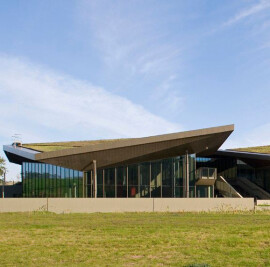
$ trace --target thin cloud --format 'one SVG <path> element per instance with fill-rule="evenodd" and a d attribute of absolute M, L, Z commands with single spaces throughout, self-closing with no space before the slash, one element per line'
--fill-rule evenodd
<path fill-rule="evenodd" d="M 1 101 L 0 110 L 5 116 L 1 118 L 3 126 L 7 122 L 17 124 L 23 127 L 19 120 L 24 120 L 24 131 L 31 125 L 34 132 L 39 133 L 38 128 L 50 130 L 58 131 L 59 134 L 58 139 L 62 135 L 66 138 L 78 138 L 88 138 L 125 137 L 152 135 L 156 134 L 181 130 L 181 127 L 151 113 L 141 106 L 133 103 L 127 99 L 110 93 L 102 88 L 90 84 L 84 81 L 77 80 L 67 76 L 56 73 L 36 65 L 14 58 L 4 56 L 0 56 L 0 91 Z M 44 134 L 42 138 L 46 137 L 53 138 L 49 134 Z M 20 133 L 23 129 L 18 129 Z"/>
<path fill-rule="evenodd" d="M 222 147 L 222 149 L 238 148 L 243 147 L 248 147 L 261 146 L 270 145 L 270 134 L 269 136 L 270 128 L 270 123 L 266 123 L 266 124 L 261 125 L 251 130 L 244 132 L 240 134 L 236 132 L 234 132 L 232 136 L 226 141 Z"/>
<path fill-rule="evenodd" d="M 89 31 L 91 38 L 91 44 L 95 44 L 99 55 L 102 59 L 110 73 L 121 74 L 127 82 L 124 84 L 136 84 L 137 81 L 145 80 L 150 82 L 153 86 L 147 86 L 144 90 L 144 94 L 151 102 L 154 97 L 156 88 L 162 85 L 172 75 L 178 74 L 182 68 L 181 59 L 182 49 L 179 41 L 174 41 L 168 30 L 169 24 L 164 27 L 164 22 L 161 18 L 165 15 L 166 11 L 161 9 L 157 9 L 152 5 L 144 5 L 144 8 L 140 8 L 141 3 L 136 1 L 122 2 L 117 1 L 113 2 L 107 1 L 82 1 L 79 11 L 79 19 L 85 23 L 86 27 L 85 32 Z M 165 110 L 167 105 L 168 95 L 159 99 L 160 105 L 164 104 Z M 173 95 L 177 95 L 177 90 L 171 83 L 171 87 L 167 90 Z"/>
<path fill-rule="evenodd" d="M 250 7 L 243 10 L 238 13 L 232 18 L 223 24 L 223 26 L 230 26 L 240 21 L 256 14 L 269 8 L 270 8 L 270 1 L 268 0 L 263 0 L 258 3 Z"/>
<path fill-rule="evenodd" d="M 0 139 L 2 144 L 11 143 L 11 137 L 14 133 L 18 133 L 22 134 L 22 142 L 29 142 L 59 141 L 72 140 L 86 140 L 107 138 L 136 137 L 152 135 L 180 131 L 184 129 L 178 124 L 169 122 L 162 118 L 151 113 L 141 106 L 133 103 L 127 99 L 108 92 L 104 89 L 84 81 L 74 79 L 68 76 L 54 72 L 48 69 L 14 57 L 0 55 L 0 114 L 1 112 L 0 122 L 2 126 L 0 130 Z M 20 169 L 12 164 L 8 164 L 9 171 L 7 179 L 11 180 L 18 175 Z M 0 155 L 4 156 L 2 150 Z"/>

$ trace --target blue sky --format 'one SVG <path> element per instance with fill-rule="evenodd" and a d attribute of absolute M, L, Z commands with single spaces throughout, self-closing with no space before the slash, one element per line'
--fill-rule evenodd
<path fill-rule="evenodd" d="M 14 133 L 21 133 L 23 143 L 38 142 L 129 137 L 145 136 L 235 123 L 234 133 L 226 143 L 224 148 L 270 144 L 270 0 L 262 1 L 258 0 L 218 1 L 211 0 L 171 1 L 65 1 L 18 1 L 1 1 L 0 18 L 0 144 L 11 144 Z M 8 180 L 14 179 L 20 171 L 19 167 L 13 164 L 8 164 Z"/>

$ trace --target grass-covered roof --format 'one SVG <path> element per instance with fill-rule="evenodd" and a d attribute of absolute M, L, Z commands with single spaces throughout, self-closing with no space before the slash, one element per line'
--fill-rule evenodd
<path fill-rule="evenodd" d="M 31 149 L 42 152 L 47 152 L 61 150 L 79 147 L 95 145 L 104 143 L 109 142 L 115 142 L 121 140 L 128 140 L 126 139 L 109 139 L 105 140 L 101 140 L 81 141 L 75 141 L 61 142 L 41 143 L 22 144 L 23 147 Z"/>
<path fill-rule="evenodd" d="M 270 154 L 270 145 L 266 145 L 268 146 L 263 146 L 249 147 L 243 148 L 229 149 L 231 150 L 244 152 L 259 153 L 266 154 Z"/>

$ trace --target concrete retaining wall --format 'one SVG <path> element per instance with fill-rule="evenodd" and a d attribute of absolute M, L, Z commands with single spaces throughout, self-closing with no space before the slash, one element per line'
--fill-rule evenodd
<path fill-rule="evenodd" d="M 110 198 L 94 199 L 54 198 L 15 198 L 13 199 L 0 199 L 0 212 L 17 212 L 40 211 L 48 211 L 58 213 L 82 213 L 105 212 L 194 212 L 227 211 L 249 211 L 254 210 L 254 202 L 253 198 L 243 198 L 239 199 L 235 198 L 186 198 L 177 198 L 173 199 L 167 198 L 136 199 L 126 198 Z"/>

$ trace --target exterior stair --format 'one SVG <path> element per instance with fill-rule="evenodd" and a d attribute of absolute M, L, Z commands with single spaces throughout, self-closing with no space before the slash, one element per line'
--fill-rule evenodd
<path fill-rule="evenodd" d="M 241 192 L 245 192 L 244 196 L 247 197 L 253 197 L 256 199 L 270 199 L 270 194 L 257 185 L 246 178 L 238 177 L 236 180 L 236 187 L 241 189 Z"/>
<path fill-rule="evenodd" d="M 233 186 L 226 181 L 226 179 L 221 176 L 219 176 L 216 181 L 215 185 L 216 189 L 219 193 L 221 196 L 226 197 L 242 198 L 242 195 L 237 191 L 236 190 Z"/>

